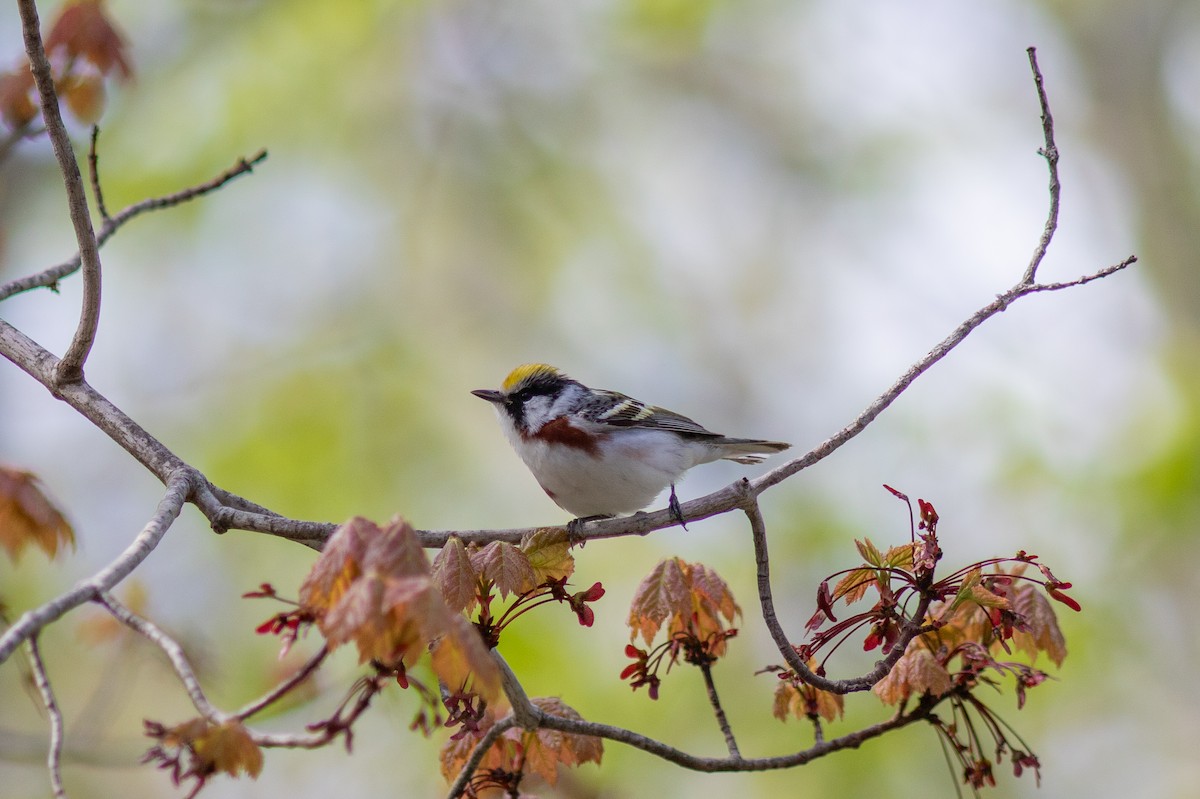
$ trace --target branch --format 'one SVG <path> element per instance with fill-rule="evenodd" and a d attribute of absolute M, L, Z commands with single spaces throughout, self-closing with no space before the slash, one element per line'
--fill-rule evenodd
<path fill-rule="evenodd" d="M 62 714 L 57 702 L 40 653 L 37 634 L 28 638 L 28 645 L 33 678 L 49 717 L 50 731 L 50 743 L 47 763 L 53 795 L 58 799 L 65 799 L 66 793 L 61 774 L 61 761 L 64 739 L 64 727 Z"/>
<path fill-rule="evenodd" d="M 234 713 L 222 711 L 209 701 L 189 660 L 181 645 L 172 637 L 152 622 L 135 614 L 107 592 L 101 592 L 96 598 L 117 620 L 144 637 L 163 651 L 183 685 L 194 707 L 203 718 L 218 725 L 235 721 L 240 722 L 260 711 L 308 678 L 324 660 L 328 653 L 327 647 L 323 647 L 293 675 L 263 696 Z M 261 747 L 314 749 L 326 745 L 344 732 L 366 708 L 373 694 L 367 692 L 359 701 L 342 725 L 329 725 L 311 734 L 266 733 L 246 727 L 247 733 L 253 742 Z"/>
<path fill-rule="evenodd" d="M 124 552 L 103 569 L 65 593 L 35 609 L 22 614 L 0 637 L 0 663 L 4 662 L 24 640 L 29 640 L 45 627 L 71 610 L 112 589 L 134 570 L 154 549 L 179 514 L 190 492 L 195 472 L 180 470 L 169 477 L 165 496 L 160 500 L 155 514 Z"/>
<path fill-rule="evenodd" d="M 50 66 L 43 45 L 35 0 L 18 0 L 25 46 L 40 99 L 43 119 L 64 179 L 70 216 L 78 243 L 83 275 L 83 304 L 76 332 L 55 373 L 55 384 L 68 384 L 82 379 L 84 364 L 94 341 L 98 325 L 101 294 L 101 263 L 81 174 L 60 111 Z"/>
<path fill-rule="evenodd" d="M 1050 204 L 1046 223 L 1029 265 L 1023 275 L 1022 282 L 1026 284 L 1033 284 L 1036 278 L 1036 272 L 1045 256 L 1050 243 L 1057 228 L 1061 189 L 1058 174 L 1059 153 L 1054 138 L 1053 120 L 1044 86 L 1044 80 L 1037 61 L 1036 48 L 1028 47 L 1027 52 L 1031 69 L 1033 73 L 1040 109 L 1044 140 L 1044 147 L 1038 151 L 1046 160 L 1049 173 L 1049 200 Z"/>
<path fill-rule="evenodd" d="M 757 580 L 762 616 L 776 646 L 789 667 L 806 683 L 828 692 L 842 694 L 868 690 L 889 673 L 903 655 L 911 639 L 931 630 L 921 623 L 927 614 L 932 600 L 930 596 L 921 596 L 913 615 L 904 621 L 900 635 L 887 656 L 878 662 L 872 670 L 861 677 L 835 680 L 820 676 L 813 672 L 799 655 L 788 639 L 775 612 L 771 587 L 765 523 L 756 499 L 750 497 L 743 508 L 751 525 L 757 569 Z"/>
<path fill-rule="evenodd" d="M 704 679 L 707 695 L 719 727 L 722 733 L 731 758 L 741 759 L 741 755 L 731 728 L 719 699 L 712 676 L 710 663 L 704 662 L 698 664 Z"/>
<path fill-rule="evenodd" d="M 299 542 L 318 549 L 337 526 L 329 523 L 299 521 L 287 519 L 240 497 L 211 485 L 200 472 L 186 463 L 84 380 L 66 385 L 57 385 L 55 376 L 59 362 L 56 357 L 12 326 L 0 319 L 0 353 L 44 386 L 57 398 L 68 404 L 110 437 L 165 484 L 171 475 L 183 470 L 196 475 L 190 498 L 209 520 L 215 530 L 241 529 L 267 533 Z"/>
<path fill-rule="evenodd" d="M 97 209 L 102 219 L 106 225 L 112 221 L 105 203 L 99 176 L 99 171 L 97 145 L 99 133 L 99 125 L 92 125 L 88 158 L 89 172 L 92 190 Z"/>
<path fill-rule="evenodd" d="M 514 714 L 509 714 L 496 722 L 485 733 L 475 747 L 471 755 L 452 784 L 447 795 L 448 799 L 456 799 L 461 796 L 483 759 L 499 737 L 518 724 Z"/>
<path fill-rule="evenodd" d="M 330 652 L 327 644 L 321 647 L 307 662 L 290 677 L 260 698 L 244 706 L 233 714 L 237 719 L 244 720 L 258 713 L 278 700 L 310 677 L 323 662 Z"/>
<path fill-rule="evenodd" d="M 193 705 L 202 716 L 218 725 L 233 719 L 232 715 L 219 710 L 209 702 L 189 661 L 180 644 L 153 623 L 132 612 L 108 592 L 102 591 L 97 594 L 96 599 L 115 619 L 152 642 L 164 652 L 183 684 Z"/>
<path fill-rule="evenodd" d="M 128 222 L 146 212 L 167 209 L 216 191 L 240 175 L 252 172 L 254 167 L 267 158 L 267 150 L 261 150 L 249 159 L 241 158 L 234 166 L 207 182 L 166 195 L 147 199 L 126 207 L 111 218 L 105 217 L 104 222 L 96 238 L 98 247 L 102 247 L 118 230 Z M 59 280 L 72 274 L 80 268 L 81 256 L 77 253 L 72 259 L 38 273 L 0 285 L 0 301 L 13 295 L 38 288 L 50 288 L 54 290 Z M 93 187 L 103 214 L 103 202 L 99 187 L 99 179 L 93 166 Z"/>
<path fill-rule="evenodd" d="M 866 741 L 930 717 L 934 708 L 946 698 L 925 695 L 909 713 L 899 712 L 890 719 L 824 742 L 820 742 L 807 749 L 795 753 L 773 757 L 748 759 L 735 756 L 716 758 L 696 756 L 623 728 L 589 721 L 564 718 L 542 713 L 539 726 L 568 733 L 598 737 L 629 745 L 685 768 L 702 772 L 742 772 L 784 769 L 803 765 L 819 758 L 844 749 L 856 748 Z"/>

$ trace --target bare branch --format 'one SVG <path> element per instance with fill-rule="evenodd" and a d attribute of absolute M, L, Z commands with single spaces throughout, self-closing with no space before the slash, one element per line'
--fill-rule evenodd
<path fill-rule="evenodd" d="M 172 667 L 182 682 L 195 708 L 207 719 L 218 724 L 232 720 L 232 715 L 219 710 L 209 702 L 189 661 L 180 644 L 153 623 L 135 614 L 105 590 L 97 593 L 96 600 L 120 622 L 152 642 L 164 652 L 171 663 Z"/>
<path fill-rule="evenodd" d="M 461 796 L 483 759 L 499 737 L 518 724 L 514 714 L 509 714 L 496 722 L 487 730 L 475 747 L 466 763 L 451 786 L 447 795 L 448 799 L 456 799 Z"/>
<path fill-rule="evenodd" d="M 324 661 L 329 653 L 328 645 L 323 645 L 307 662 L 290 677 L 260 698 L 244 706 L 233 714 L 237 719 L 244 720 L 258 713 L 275 702 L 309 678 Z"/>
<path fill-rule="evenodd" d="M 171 194 L 147 199 L 126 207 L 111 218 L 106 217 L 97 237 L 97 246 L 101 247 L 126 223 L 146 212 L 170 208 L 200 197 L 219 189 L 240 175 L 252 172 L 254 167 L 267 158 L 267 150 L 261 150 L 249 159 L 242 158 L 231 168 L 209 181 Z M 57 282 L 78 270 L 81 264 L 81 257 L 77 253 L 72 259 L 38 273 L 0 285 L 0 300 L 37 288 L 49 288 L 56 290 Z M 98 202 L 102 204 L 97 173 L 93 171 L 94 188 L 97 192 Z"/>
<path fill-rule="evenodd" d="M 911 711 L 898 713 L 890 719 L 833 739 L 815 744 L 809 748 L 795 753 L 773 757 L 748 759 L 739 757 L 712 758 L 696 756 L 624 728 L 583 720 L 564 718 L 542 712 L 539 727 L 575 734 L 598 737 L 629 745 L 685 768 L 702 772 L 742 772 L 784 769 L 803 765 L 819 758 L 844 749 L 856 748 L 865 742 L 889 732 L 929 718 L 934 708 L 947 698 L 949 694 L 942 697 L 924 696 Z"/>
<path fill-rule="evenodd" d="M 1022 278 L 1023 284 L 1033 284 L 1036 278 L 1036 272 L 1044 258 L 1057 227 L 1059 212 L 1061 189 L 1058 173 L 1059 154 L 1054 137 L 1053 120 L 1044 86 L 1044 80 L 1037 61 L 1036 48 L 1028 47 L 1027 52 L 1031 69 L 1033 73 L 1041 114 L 1044 139 L 1044 147 L 1038 151 L 1046 160 L 1049 173 L 1049 210 L 1044 228 L 1029 265 Z"/>
<path fill-rule="evenodd" d="M 103 569 L 65 593 L 37 608 L 21 615 L 0 637 L 0 663 L 4 662 L 24 640 L 28 640 L 46 626 L 76 607 L 93 600 L 114 587 L 133 571 L 154 549 L 179 514 L 190 493 L 194 472 L 181 470 L 172 475 L 167 482 L 167 490 L 154 515 L 125 551 Z"/>
<path fill-rule="evenodd" d="M 48 714 L 50 729 L 50 742 L 47 763 L 53 795 L 58 799 L 63 799 L 67 796 L 61 774 L 61 761 L 64 739 L 64 727 L 62 713 L 57 703 L 39 648 L 38 637 L 35 633 L 28 640 L 30 660 L 34 681 Z"/>
<path fill-rule="evenodd" d="M 776 615 L 770 582 L 770 572 L 765 523 L 756 499 L 750 498 L 743 507 L 751 526 L 757 569 L 757 581 L 762 617 L 785 663 L 805 682 L 823 691 L 842 694 L 868 690 L 889 673 L 903 655 L 910 641 L 930 629 L 922 624 L 931 603 L 930 596 L 921 596 L 913 615 L 902 623 L 901 633 L 889 654 L 877 663 L 871 671 L 861 677 L 838 680 L 823 677 L 813 672 L 792 646 Z"/>
<path fill-rule="evenodd" d="M 712 676 L 710 663 L 700 663 L 699 667 L 704 679 L 707 695 L 719 727 L 722 733 L 731 758 L 740 759 L 741 755 L 731 728 L 719 699 Z"/>
<path fill-rule="evenodd" d="M 1042 292 L 1056 291 L 1068 288 L 1079 286 L 1107 277 L 1136 263 L 1138 259 L 1135 255 L 1131 255 L 1120 262 L 1109 266 L 1090 274 L 1084 275 L 1073 280 L 1063 282 L 1034 284 L 1026 288 L 1022 294 L 1032 294 Z"/>
<path fill-rule="evenodd" d="M 49 63 L 43 45 L 35 0 L 18 0 L 25 46 L 40 99 L 43 119 L 64 179 L 70 216 L 78 243 L 83 275 L 83 304 L 76 332 L 55 373 L 55 384 L 68 384 L 82 379 L 84 364 L 94 341 L 99 319 L 101 292 L 101 264 L 84 186 L 77 161 L 62 119 Z"/>
<path fill-rule="evenodd" d="M 89 172 L 93 194 L 97 209 L 106 225 L 112 221 L 106 207 L 99 177 L 97 145 L 99 132 L 99 127 L 93 124 L 91 132 L 89 152 L 88 156 Z"/>

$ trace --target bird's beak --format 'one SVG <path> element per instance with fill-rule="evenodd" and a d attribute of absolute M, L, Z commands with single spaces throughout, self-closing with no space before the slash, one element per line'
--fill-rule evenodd
<path fill-rule="evenodd" d="M 504 402 L 505 398 L 501 392 L 489 389 L 480 389 L 471 391 L 473 395 L 492 403 L 499 404 Z"/>

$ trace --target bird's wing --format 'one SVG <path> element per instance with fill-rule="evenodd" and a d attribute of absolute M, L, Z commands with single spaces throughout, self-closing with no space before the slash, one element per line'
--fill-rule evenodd
<path fill-rule="evenodd" d="M 693 420 L 675 412 L 655 406 L 649 406 L 637 400 L 616 392 L 604 391 L 582 410 L 582 415 L 590 421 L 602 425 L 629 428 L 654 429 L 704 437 L 718 437 L 721 435 L 708 430 Z"/>

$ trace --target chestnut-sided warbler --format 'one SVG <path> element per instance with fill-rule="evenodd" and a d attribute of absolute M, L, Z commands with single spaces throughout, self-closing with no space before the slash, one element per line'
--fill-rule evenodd
<path fill-rule="evenodd" d="M 500 390 L 480 389 L 471 393 L 494 404 L 506 437 L 547 494 L 557 505 L 580 518 L 631 514 L 649 505 L 667 486 L 671 488 L 670 509 L 683 521 L 673 486 L 686 471 L 699 464 L 725 459 L 745 464 L 760 463 L 767 455 L 787 449 L 790 445 L 784 442 L 726 437 L 710 431 L 689 418 L 612 391 L 588 388 L 550 365 L 534 363 L 518 366 L 506 377 Z"/>

